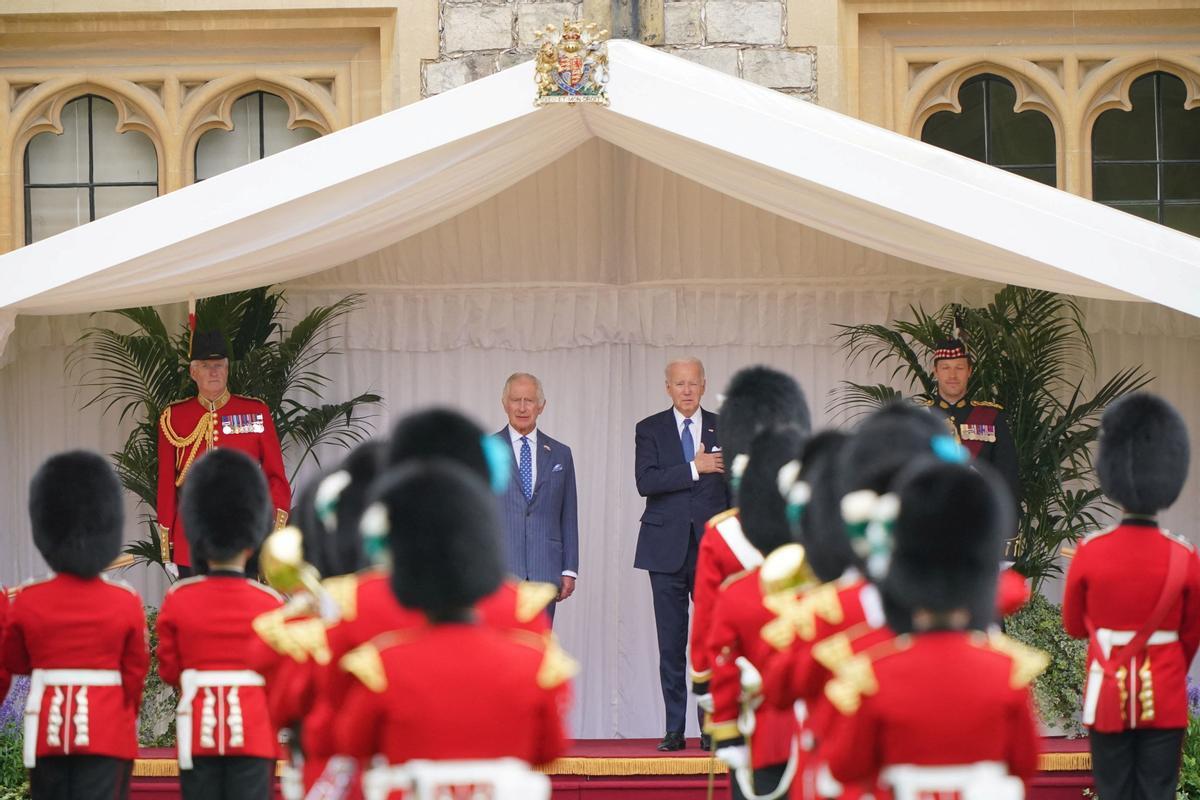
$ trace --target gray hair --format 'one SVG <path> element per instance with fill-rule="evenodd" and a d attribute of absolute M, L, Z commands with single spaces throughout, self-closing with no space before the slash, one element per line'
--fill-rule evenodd
<path fill-rule="evenodd" d="M 676 366 L 696 366 L 699 370 L 701 380 L 706 380 L 704 367 L 700 359 L 693 357 L 674 359 L 667 364 L 664 370 L 665 377 L 669 382 L 670 376 L 670 370 Z"/>
<path fill-rule="evenodd" d="M 534 383 L 536 389 L 538 404 L 543 406 L 545 402 L 545 397 L 542 383 L 537 377 L 530 373 L 524 372 L 517 372 L 510 375 L 506 380 L 503 387 L 501 399 L 502 403 L 506 400 L 510 386 L 516 381 L 521 380 L 528 380 Z"/>

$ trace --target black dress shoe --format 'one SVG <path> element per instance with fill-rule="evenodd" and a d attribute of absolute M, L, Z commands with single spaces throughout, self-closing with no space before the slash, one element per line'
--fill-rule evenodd
<path fill-rule="evenodd" d="M 686 742 L 683 733 L 677 732 L 668 732 L 657 746 L 657 750 L 663 752 L 678 751 L 685 748 Z"/>
<path fill-rule="evenodd" d="M 700 739 L 700 748 L 704 751 L 711 751 L 712 747 L 712 740 L 710 734 L 701 734 Z"/>

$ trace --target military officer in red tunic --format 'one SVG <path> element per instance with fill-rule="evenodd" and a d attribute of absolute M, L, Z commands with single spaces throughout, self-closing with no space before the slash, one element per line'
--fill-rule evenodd
<path fill-rule="evenodd" d="M 1083 723 L 1089 727 L 1094 779 L 1099 796 L 1154 799 L 1175 797 L 1181 746 L 1188 723 L 1186 675 L 1200 645 L 1200 561 L 1192 544 L 1160 527 L 1155 516 L 1174 502 L 1183 488 L 1189 461 L 1189 436 L 1180 414 L 1160 397 L 1138 392 L 1114 402 L 1102 416 L 1097 469 L 1102 490 L 1122 508 L 1122 520 L 1115 528 L 1087 537 L 1076 552 L 1068 571 L 1063 604 L 1063 624 L 1070 636 L 1089 639 L 1087 683 L 1084 688 Z"/>
<path fill-rule="evenodd" d="M 731 499 L 737 504 L 737 483 L 745 467 L 751 442 L 757 432 L 767 428 L 791 426 L 806 436 L 811 426 L 809 412 L 803 392 L 793 378 L 763 365 L 742 369 L 732 378 L 725 392 L 718 438 L 725 461 Z M 692 598 L 693 602 L 689 652 L 692 692 L 701 698 L 701 707 L 709 705 L 709 683 L 712 673 L 708 641 L 713 609 L 720 586 L 729 576 L 760 566 L 764 555 L 747 540 L 740 525 L 737 507 L 714 516 L 707 522 L 698 549 Z M 682 735 L 672 738 L 669 732 L 659 750 L 678 750 L 684 746 Z M 700 744 L 708 750 L 709 734 L 704 733 Z"/>
<path fill-rule="evenodd" d="M 130 587 L 104 578 L 101 572 L 120 552 L 124 519 L 121 487 L 110 465 L 98 454 L 76 451 L 50 457 L 36 472 L 30 488 L 29 507 L 35 545 L 56 575 L 21 586 L 11 605 L 2 647 L 4 668 L 16 675 L 30 675 L 30 691 L 25 710 L 24 756 L 34 800 L 90 800 L 94 798 L 128 798 L 133 759 L 137 754 L 136 722 L 149 661 L 144 612 L 140 598 Z"/>
<path fill-rule="evenodd" d="M 894 548 L 887 574 L 880 585 L 887 622 L 897 636 L 857 653 L 847 647 L 827 658 L 834 671 L 824 693 L 846 719 L 836 726 L 827 753 L 832 776 L 844 783 L 876 780 L 899 797 L 957 800 L 970 796 L 1020 800 L 1037 767 L 1038 735 L 1030 683 L 1049 663 L 1046 654 L 980 628 L 976 609 L 994 604 L 1003 537 L 1011 527 L 1012 505 L 1002 479 L 987 466 L 949 463 L 929 457 L 914 462 L 898 478 L 891 491 L 899 500 L 894 524 L 881 515 L 879 522 L 894 525 Z"/>
<path fill-rule="evenodd" d="M 228 448 L 203 454 L 192 468 L 182 496 L 181 512 L 192 552 L 208 564 L 209 573 L 177 582 L 166 595 L 157 620 L 159 672 L 164 682 L 178 689 L 177 738 L 181 788 L 185 800 L 267 800 L 270 796 L 278 743 L 268 712 L 264 676 L 250 668 L 246 651 L 254 636 L 252 621 L 258 616 L 283 605 L 282 598 L 271 589 L 245 576 L 245 564 L 271 528 L 273 509 L 262 472 L 248 456 Z"/>
<path fill-rule="evenodd" d="M 228 353 L 224 337 L 219 331 L 196 332 L 193 337 L 190 356 L 190 374 L 197 386 L 197 397 L 170 404 L 163 412 L 158 423 L 158 471 L 156 512 L 163 560 L 170 570 L 185 576 L 192 574 L 195 567 L 179 514 L 179 493 L 195 460 L 210 449 L 223 448 L 242 451 L 260 465 L 266 478 L 273 507 L 274 527 L 281 527 L 286 523 L 291 503 L 291 495 L 278 439 L 269 409 L 261 400 L 230 394 L 227 387 L 229 366 Z"/>
<path fill-rule="evenodd" d="M 487 486 L 459 464 L 442 460 L 408 463 L 385 478 L 378 487 L 379 512 L 369 509 L 363 526 L 383 524 L 393 562 L 391 587 L 401 606 L 420 611 L 427 621 L 419 628 L 383 634 L 345 655 L 339 664 L 356 678 L 335 724 L 339 750 L 366 760 L 379 755 L 389 765 L 403 765 L 415 759 L 491 760 L 514 757 L 531 765 L 545 764 L 562 754 L 566 746 L 564 723 L 575 666 L 551 638 L 524 631 L 497 631 L 480 624 L 473 606 L 500 587 L 503 577 L 498 506 Z"/>

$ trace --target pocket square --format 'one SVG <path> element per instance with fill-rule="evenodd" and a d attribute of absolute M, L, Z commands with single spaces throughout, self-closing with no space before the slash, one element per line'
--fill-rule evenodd
<path fill-rule="evenodd" d="M 560 463 L 558 463 L 553 466 L 552 471 L 553 472 L 561 472 L 563 469 L 563 465 Z"/>

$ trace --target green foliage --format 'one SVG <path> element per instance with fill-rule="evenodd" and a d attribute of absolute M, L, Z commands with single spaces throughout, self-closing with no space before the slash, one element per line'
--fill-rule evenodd
<path fill-rule="evenodd" d="M 1024 608 L 1006 619 L 1005 631 L 1011 637 L 1046 652 L 1051 658 L 1049 667 L 1035 682 L 1035 695 L 1040 717 L 1045 724 L 1061 729 L 1072 737 L 1082 735 L 1083 729 L 1079 721 L 1082 701 L 1081 688 L 1084 684 L 1087 642 L 1068 637 L 1063 626 L 1060 606 L 1035 593 Z"/>
<path fill-rule="evenodd" d="M 320 403 L 329 380 L 316 369 L 323 358 L 338 353 L 337 324 L 361 303 L 361 295 L 350 295 L 326 307 L 315 308 L 289 328 L 285 326 L 283 290 L 262 288 L 199 300 L 197 307 L 197 330 L 221 330 L 230 346 L 229 391 L 258 398 L 269 406 L 284 454 L 293 453 L 293 476 L 310 456 L 319 463 L 317 449 L 324 444 L 348 449 L 370 434 L 369 414 L 364 413 L 381 402 L 381 396 L 366 391 L 340 403 Z M 157 424 L 162 411 L 170 403 L 196 395 L 188 370 L 189 333 L 185 323 L 172 331 L 152 306 L 115 311 L 134 327 L 130 334 L 96 326 L 86 330 L 75 344 L 67 367 L 90 395 L 84 407 L 95 405 L 117 416 L 118 422 L 134 420 L 135 426 L 121 451 L 111 456 L 123 485 L 145 505 L 149 536 L 125 548 L 137 563 L 159 563 L 157 535 L 152 526 L 157 484 Z"/>
<path fill-rule="evenodd" d="M 1089 447 L 1097 438 L 1099 417 L 1109 402 L 1144 386 L 1152 379 L 1141 366 L 1124 369 L 1088 392 L 1095 376 L 1094 351 L 1079 307 L 1072 299 L 1055 293 L 1010 286 L 1000 290 L 985 308 L 946 305 L 931 314 L 919 307 L 910 308 L 912 319 L 880 324 L 841 326 L 836 338 L 852 360 L 864 357 L 873 369 L 887 370 L 889 383 L 871 385 L 845 382 L 830 407 L 851 414 L 863 413 L 904 395 L 929 399 L 936 398 L 936 381 L 931 371 L 933 345 L 950 334 L 956 311 L 962 315 L 964 334 L 976 360 L 968 392 L 975 398 L 998 401 L 1006 410 L 1018 454 L 1022 498 L 1015 554 L 1016 568 L 1034 582 L 1035 591 L 1045 578 L 1062 572 L 1056 561 L 1062 545 L 1099 526 L 1098 514 L 1107 505 L 1095 481 Z"/>
<path fill-rule="evenodd" d="M 1181 766 L 1177 792 L 1178 800 L 1200 800 L 1200 720 L 1193 711 L 1189 716 L 1181 757 Z"/>
<path fill-rule="evenodd" d="M 158 610 L 147 606 L 146 613 L 151 659 L 138 720 L 138 741 L 142 747 L 174 747 L 176 740 L 175 717 L 177 698 L 175 689 L 163 683 L 158 673 L 158 637 L 156 626 Z"/>
<path fill-rule="evenodd" d="M 28 800 L 30 793 L 28 774 L 23 765 L 22 754 L 22 734 L 19 722 L 11 721 L 0 726 L 0 800 Z"/>

